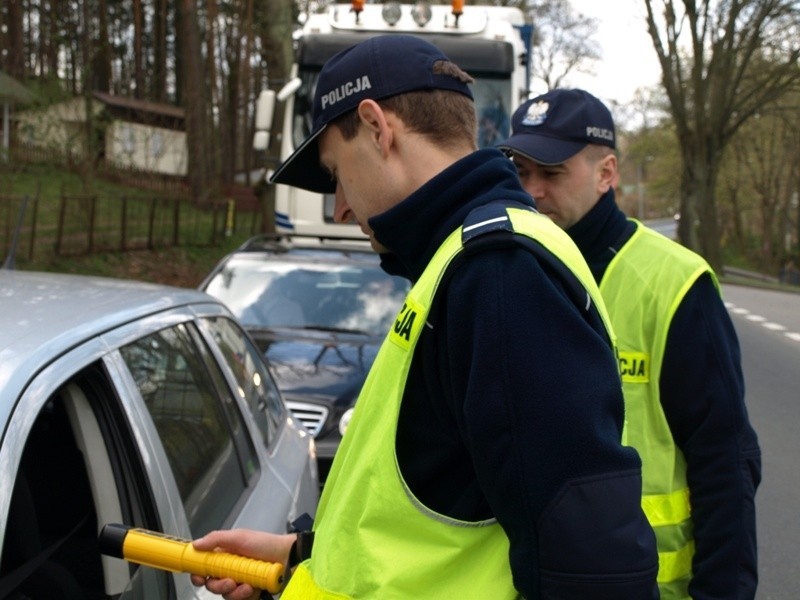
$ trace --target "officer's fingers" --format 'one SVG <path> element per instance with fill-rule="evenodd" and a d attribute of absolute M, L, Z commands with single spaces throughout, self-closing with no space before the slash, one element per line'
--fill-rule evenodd
<path fill-rule="evenodd" d="M 223 598 L 226 600 L 258 600 L 260 596 L 260 590 L 254 589 L 251 585 L 243 584 L 234 588 L 232 592 L 223 594 Z"/>
<path fill-rule="evenodd" d="M 220 548 L 230 551 L 238 546 L 240 532 L 233 530 L 218 530 L 213 531 L 202 537 L 192 542 L 194 548 L 199 551 L 211 551 Z"/>
<path fill-rule="evenodd" d="M 249 600 L 252 598 L 258 598 L 260 591 L 255 589 L 249 584 L 240 584 L 229 578 L 224 578 L 220 579 L 214 578 L 208 578 L 203 581 L 206 589 L 215 594 L 223 596 L 227 600 Z"/>
<path fill-rule="evenodd" d="M 226 600 L 259 600 L 260 596 L 260 590 L 253 590 L 251 587 L 252 593 L 249 595 L 241 595 L 240 591 L 241 590 L 237 588 L 232 594 L 227 594 L 222 597 Z"/>
<path fill-rule="evenodd" d="M 292 534 L 286 534 L 280 535 L 266 532 L 243 529 L 221 530 L 213 531 L 202 537 L 193 541 L 193 547 L 199 551 L 207 551 L 220 550 L 239 555 L 274 562 L 285 562 L 288 556 L 289 550 L 296 536 Z"/>

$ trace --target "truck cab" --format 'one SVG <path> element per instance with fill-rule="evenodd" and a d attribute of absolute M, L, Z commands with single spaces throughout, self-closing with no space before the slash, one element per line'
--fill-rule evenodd
<path fill-rule="evenodd" d="M 459 6 L 456 0 L 453 5 L 430 5 L 424 2 L 406 6 L 395 2 L 380 4 L 334 4 L 324 13 L 311 15 L 296 36 L 296 53 L 290 81 L 277 97 L 286 101 L 279 158 L 284 161 L 310 133 L 314 89 L 320 71 L 327 60 L 340 51 L 373 36 L 389 33 L 417 34 L 440 48 L 446 55 L 474 78 L 472 87 L 479 126 L 477 145 L 482 148 L 492 146 L 507 137 L 510 131 L 510 118 L 517 106 L 526 98 L 529 83 L 527 62 L 531 28 L 525 24 L 522 12 L 518 8 L 491 6 Z M 319 235 L 340 235 L 363 236 L 357 225 L 333 223 L 334 195 L 323 195 L 279 184 L 276 190 L 276 226 L 279 231 Z"/>

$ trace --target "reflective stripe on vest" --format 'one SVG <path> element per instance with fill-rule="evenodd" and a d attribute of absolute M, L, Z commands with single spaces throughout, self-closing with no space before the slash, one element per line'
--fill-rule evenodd
<path fill-rule="evenodd" d="M 689 491 L 687 487 L 668 494 L 650 494 L 643 497 L 642 502 L 643 509 L 647 515 L 651 526 L 656 527 L 665 525 L 678 524 L 690 518 L 690 512 Z"/>
<path fill-rule="evenodd" d="M 661 590 L 661 599 L 681 597 L 689 598 L 688 593 L 685 589 L 691 577 L 692 560 L 694 553 L 694 542 L 690 541 L 678 551 L 667 551 L 659 552 L 659 569 L 657 577 L 657 582 Z M 672 582 L 682 582 L 671 587 Z M 675 591 L 668 593 L 667 589 Z"/>
<path fill-rule="evenodd" d="M 696 254 L 637 223 L 637 230 L 609 264 L 600 286 L 617 338 L 626 409 L 626 439 L 639 453 L 642 461 L 643 485 L 642 507 L 657 536 L 659 555 L 658 580 L 662 598 L 688 600 L 687 586 L 690 579 L 694 549 L 691 516 L 690 492 L 686 478 L 686 459 L 675 444 L 661 405 L 659 383 L 667 336 L 674 314 L 688 291 L 701 275 L 709 272 L 718 288 L 716 277 L 706 262 Z"/>
<path fill-rule="evenodd" d="M 396 428 L 407 375 L 437 287 L 450 262 L 463 250 L 460 227 L 446 239 L 410 292 L 374 362 L 358 400 L 349 427 L 337 451 L 321 497 L 315 521 L 315 537 L 312 557 L 299 566 L 282 595 L 283 600 L 306 599 L 379 598 L 383 600 L 417 598 L 489 598 L 501 600 L 518 598 L 510 572 L 508 539 L 496 520 L 463 522 L 435 513 L 420 503 L 406 486 L 399 471 L 395 449 Z M 506 208 L 515 232 L 531 237 L 556 254 L 586 285 L 603 316 L 607 317 L 591 273 L 571 240 L 547 218 L 529 210 Z"/>

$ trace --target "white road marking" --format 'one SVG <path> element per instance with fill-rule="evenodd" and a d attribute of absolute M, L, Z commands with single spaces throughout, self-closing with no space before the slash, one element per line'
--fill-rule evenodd
<path fill-rule="evenodd" d="M 755 314 L 751 314 L 748 309 L 738 307 L 734 304 L 729 302 L 725 302 L 725 306 L 731 313 L 743 316 L 748 320 L 760 323 L 765 328 L 769 330 L 783 332 L 784 336 L 794 341 L 800 342 L 800 333 L 786 331 L 786 327 L 780 324 L 767 321 L 765 317 Z"/>

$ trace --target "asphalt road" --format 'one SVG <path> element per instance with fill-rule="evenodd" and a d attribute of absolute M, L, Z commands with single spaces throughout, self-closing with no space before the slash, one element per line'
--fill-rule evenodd
<path fill-rule="evenodd" d="M 762 451 L 762 481 L 756 496 L 758 526 L 759 564 L 760 582 L 756 600 L 796 600 L 800 595 L 800 457 L 800 317 L 800 294 L 770 291 L 726 284 L 723 288 L 723 294 L 738 334 L 741 348 L 746 388 L 746 401 L 752 423 L 757 432 Z"/>

